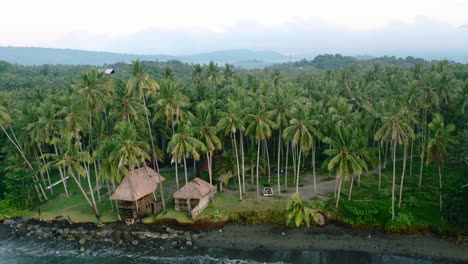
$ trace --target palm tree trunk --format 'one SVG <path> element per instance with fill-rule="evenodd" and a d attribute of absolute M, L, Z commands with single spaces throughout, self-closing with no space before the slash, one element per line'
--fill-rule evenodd
<path fill-rule="evenodd" d="M 394 205 L 395 199 L 395 190 L 396 166 L 396 150 L 397 144 L 398 143 L 394 142 L 393 147 L 393 169 L 392 186 L 392 220 L 394 220 L 395 216 L 395 209 Z"/>
<path fill-rule="evenodd" d="M 300 146 L 298 149 L 299 149 L 298 162 L 297 168 L 298 168 L 297 172 L 296 183 L 296 193 L 299 194 L 299 189 L 298 191 L 299 185 L 299 181 L 300 171 L 299 167 L 300 169 L 301 157 L 302 151 L 300 150 Z"/>
<path fill-rule="evenodd" d="M 209 180 L 211 186 L 212 184 L 212 179 L 211 164 L 210 157 L 210 153 L 209 151 L 206 153 L 208 166 Z"/>
<path fill-rule="evenodd" d="M 5 134 L 8 138 L 13 144 L 20 153 L 20 154 L 27 164 L 30 169 L 33 170 L 35 170 L 34 169 L 28 160 L 25 156 L 24 152 L 22 151 L 20 147 L 10 136 L 2 125 L 0 125 L 0 127 Z M 38 186 L 39 190 L 36 189 L 39 200 L 41 200 L 42 202 L 41 194 L 47 202 L 48 199 L 42 186 L 40 183 L 38 178 L 37 175 L 34 175 L 33 178 L 33 182 Z M 16 138 L 12 129 L 10 128 L 14 137 Z"/>
<path fill-rule="evenodd" d="M 100 214 L 95 204 L 91 202 L 83 188 L 80 183 L 77 179 L 73 172 L 71 174 L 72 177 L 75 181 L 77 185 L 82 193 L 84 197 L 88 203 L 92 208 L 95 215 L 99 223 L 100 221 Z M 71 169 L 70 171 L 72 171 Z"/>
<path fill-rule="evenodd" d="M 242 185 L 243 193 L 246 193 L 245 180 L 245 165 L 244 148 L 243 135 L 241 131 L 240 133 L 240 137 L 241 153 L 242 171 Z"/>
<path fill-rule="evenodd" d="M 95 208 L 96 206 L 97 208 L 96 202 L 94 196 L 93 190 L 91 182 L 91 176 L 90 178 L 89 168 L 86 168 L 87 172 L 87 180 L 91 196 L 92 202 Z"/>
<path fill-rule="evenodd" d="M 63 172 L 61 167 L 59 167 L 59 173 L 61 177 L 62 182 L 64 187 L 64 190 L 66 194 L 67 199 L 68 198 L 70 197 L 68 191 L 67 185 L 65 171 L 66 173 L 65 167 L 63 168 Z M 58 155 L 59 155 L 58 150 L 55 144 L 54 145 L 55 154 Z"/>
<path fill-rule="evenodd" d="M 166 213 L 166 207 L 164 194 L 162 181 L 159 182 L 160 194 L 163 208 L 164 213 L 165 211 Z"/>
<path fill-rule="evenodd" d="M 354 181 L 354 175 L 351 176 L 351 181 L 349 193 L 348 200 L 351 200 L 352 193 Z"/>
<path fill-rule="evenodd" d="M 443 204 L 442 197 L 442 177 L 441 170 L 441 166 L 439 163 L 438 167 L 439 177 L 439 194 L 440 208 L 441 220 L 442 218 L 442 208 Z"/>
<path fill-rule="evenodd" d="M 381 188 L 381 178 L 382 174 L 381 171 L 382 167 L 381 158 L 381 145 L 379 141 L 378 146 L 378 155 L 379 161 L 378 170 L 379 174 L 378 185 L 378 189 L 380 192 Z"/>
<path fill-rule="evenodd" d="M 109 181 L 108 173 L 106 171 L 105 178 L 106 184 L 108 192 L 109 199 L 111 206 L 111 207 L 112 212 L 116 212 L 114 210 L 114 203 L 112 202 L 111 195 L 111 191 Z"/>
<path fill-rule="evenodd" d="M 400 186 L 399 201 L 399 208 L 401 208 L 402 199 L 403 189 L 404 180 L 406 167 L 407 149 L 407 141 L 404 146 L 404 153 L 403 162 L 402 173 Z"/>
<path fill-rule="evenodd" d="M 423 148 L 421 153 L 420 154 L 421 159 L 420 162 L 420 172 L 418 186 L 418 190 L 421 191 L 422 182 L 423 172 L 424 156 L 424 148 Z"/>
<path fill-rule="evenodd" d="M 387 160 L 388 148 L 388 141 L 384 146 L 384 159 L 383 168 L 386 169 Z"/>
<path fill-rule="evenodd" d="M 292 145 L 292 144 L 291 142 L 292 151 L 293 170 L 294 175 L 293 180 L 293 184 L 297 183 L 296 182 L 297 171 L 296 170 L 296 154 L 297 154 L 295 146 Z"/>
<path fill-rule="evenodd" d="M 237 172 L 239 187 L 239 199 L 242 200 L 242 190 L 241 179 L 240 170 L 239 157 L 237 147 L 236 138 L 235 133 L 231 133 L 232 135 L 232 140 L 234 145 L 235 153 L 236 158 Z"/>
<path fill-rule="evenodd" d="M 281 127 L 279 130 L 278 145 L 277 162 L 277 181 L 278 195 L 282 194 L 281 193 L 280 182 L 280 168 L 281 150 Z"/>
<path fill-rule="evenodd" d="M 152 150 L 152 154 L 151 158 L 154 169 L 156 167 L 159 172 L 159 165 L 158 165 L 156 153 L 154 143 L 151 126 L 149 119 L 147 106 L 146 105 L 146 96 L 143 96 L 144 107 L 147 124 L 150 137 L 151 144 Z"/>
<path fill-rule="evenodd" d="M 312 164 L 313 174 L 314 188 L 314 192 L 315 196 L 317 195 L 316 184 L 316 175 L 315 158 L 315 153 L 316 149 L 315 142 L 314 140 L 312 143 Z"/>
<path fill-rule="evenodd" d="M 176 156 L 175 159 L 175 167 L 176 183 L 177 189 L 179 189 L 179 185 L 178 172 L 178 161 Z"/>
<path fill-rule="evenodd" d="M 411 144 L 410 157 L 410 166 L 409 175 L 412 176 L 413 162 L 413 154 L 414 140 L 411 140 Z"/>
<path fill-rule="evenodd" d="M 188 175 L 187 171 L 186 158 L 185 154 L 183 154 L 184 169 L 185 177 L 185 182 L 187 185 L 188 181 Z"/>
<path fill-rule="evenodd" d="M 286 162 L 285 167 L 285 190 L 289 189 L 288 188 L 288 164 L 289 148 L 289 144 L 286 144 L 286 159 L 285 164 Z"/>
<path fill-rule="evenodd" d="M 196 170 L 196 161 L 194 157 L 193 159 L 193 178 L 197 177 Z"/>
<path fill-rule="evenodd" d="M 271 173 L 270 162 L 268 148 L 268 143 L 266 139 L 264 141 L 265 150 L 267 159 L 268 176 L 268 183 L 270 183 L 271 179 Z"/>
<path fill-rule="evenodd" d="M 257 200 L 259 200 L 259 164 L 260 148 L 261 143 L 260 139 L 258 139 L 257 144 L 257 158 L 256 175 L 256 186 Z"/>
<path fill-rule="evenodd" d="M 94 191 L 92 187 L 91 180 L 89 164 L 88 162 L 82 162 L 84 163 L 84 167 L 86 171 L 86 176 L 90 193 L 91 197 L 91 200 L 94 206 L 95 208 L 96 206 L 96 202 L 94 196 Z M 82 145 L 80 143 L 80 151 L 83 151 Z"/>
<path fill-rule="evenodd" d="M 344 177 L 339 177 L 338 182 L 338 187 L 337 196 L 336 196 L 337 198 L 335 206 L 337 209 L 339 205 L 340 194 L 341 190 L 342 178 Z M 337 177 L 338 179 L 338 176 Z"/>
<path fill-rule="evenodd" d="M 96 163 L 96 160 L 94 160 L 93 163 L 94 163 L 94 167 L 96 183 L 96 187 L 98 199 L 99 202 L 101 202 L 100 187 L 100 183 L 98 173 L 98 167 Z"/>
<path fill-rule="evenodd" d="M 43 156 L 43 154 L 40 144 L 37 144 L 38 148 L 39 151 L 41 156 L 42 162 L 44 164 L 46 164 L 45 159 Z M 48 168 L 46 168 L 46 173 L 49 186 L 52 184 L 51 181 L 50 173 Z M 52 196 L 53 194 L 53 188 L 50 188 L 51 194 Z"/>

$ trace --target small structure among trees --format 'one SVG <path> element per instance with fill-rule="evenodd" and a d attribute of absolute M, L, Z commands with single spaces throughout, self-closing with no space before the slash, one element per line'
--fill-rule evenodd
<path fill-rule="evenodd" d="M 208 206 L 209 202 L 213 199 L 216 192 L 216 187 L 203 180 L 199 178 L 195 178 L 194 180 L 188 183 L 181 188 L 175 192 L 173 196 L 175 200 L 175 210 L 182 211 L 188 211 L 192 218 L 200 213 Z"/>
<path fill-rule="evenodd" d="M 112 200 L 116 200 L 118 204 L 119 216 L 128 224 L 133 224 L 137 218 L 146 216 L 150 214 L 159 212 L 162 208 L 162 203 L 157 202 L 155 193 L 160 182 L 166 179 L 152 169 L 148 167 L 131 170 L 130 172 L 124 179 L 111 197 Z"/>

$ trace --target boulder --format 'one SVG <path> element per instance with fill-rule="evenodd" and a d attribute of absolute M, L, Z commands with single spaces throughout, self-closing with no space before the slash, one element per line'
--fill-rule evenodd
<path fill-rule="evenodd" d="M 7 219 L 5 220 L 4 220 L 3 224 L 8 225 L 12 225 L 16 224 L 16 221 L 15 221 L 11 219 Z"/>

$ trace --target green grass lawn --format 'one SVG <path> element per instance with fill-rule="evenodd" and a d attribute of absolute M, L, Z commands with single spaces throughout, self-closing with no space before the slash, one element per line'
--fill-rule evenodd
<path fill-rule="evenodd" d="M 407 164 L 407 174 L 405 178 L 402 209 L 398 209 L 398 200 L 402 161 L 397 162 L 396 181 L 396 188 L 395 192 L 397 213 L 401 210 L 409 212 L 414 216 L 415 224 L 420 226 L 437 225 L 441 223 L 440 219 L 438 197 L 438 173 L 437 168 L 424 166 L 422 191 L 418 191 L 419 159 L 413 159 L 413 174 L 409 176 L 409 160 Z M 290 197 L 290 193 L 294 193 L 293 172 L 291 168 L 288 174 L 289 184 L 289 193 L 272 197 L 262 197 L 258 200 L 255 194 L 245 194 L 241 202 L 238 196 L 237 187 L 234 183 L 237 179 L 232 179 L 227 187 L 232 191 L 217 193 L 214 200 L 195 220 L 207 218 L 216 219 L 220 217 L 225 220 L 228 216 L 245 212 L 260 212 L 273 211 L 280 212 L 284 210 Z M 50 200 L 39 206 L 44 220 L 66 219 L 70 218 L 73 222 L 96 222 L 92 209 L 87 203 L 74 181 L 69 178 L 68 183 L 71 198 L 65 198 L 62 183 L 53 188 L 54 194 L 48 193 Z M 357 178 L 353 188 L 352 201 L 373 202 L 382 213 L 378 221 L 384 225 L 390 217 L 390 208 L 392 173 L 392 164 L 390 163 L 382 171 L 382 189 L 378 192 L 378 174 L 362 176 L 360 187 L 357 187 Z M 165 192 L 167 210 L 165 214 L 161 214 L 143 219 L 145 223 L 167 220 L 175 220 L 181 223 L 193 223 L 187 212 L 175 211 L 172 192 Z M 102 202 L 98 202 L 96 191 L 95 197 L 104 222 L 112 222 L 118 220 L 116 213 L 112 212 L 105 184 L 101 189 Z M 449 173 L 447 168 L 443 168 L 444 180 L 451 177 L 459 177 L 464 174 L 461 169 L 451 168 Z M 174 168 L 160 172 L 166 179 L 166 184 L 174 182 Z M 350 182 L 343 182 L 341 200 L 344 204 L 348 198 Z M 308 169 L 300 176 L 300 185 L 312 180 L 312 171 Z M 329 179 L 328 172 L 318 168 L 317 173 L 318 177 Z M 272 171 L 270 184 L 275 187 L 277 180 L 277 175 Z M 268 183 L 268 174 L 260 176 L 260 185 Z M 179 168 L 179 180 L 184 183 L 184 168 Z M 32 211 L 30 217 L 38 218 L 37 208 Z M 246 181 L 250 184 L 250 173 L 246 173 Z M 59 175 L 53 175 L 52 178 L 54 182 L 59 179 Z M 281 184 L 284 185 L 284 175 L 280 175 Z M 87 183 L 83 182 L 83 186 L 88 192 Z M 246 187 L 255 191 L 255 185 Z M 206 172 L 202 177 L 207 177 Z M 332 192 L 329 197 L 334 197 Z M 330 205 L 335 201 L 332 199 Z M 90 176 L 94 180 L 94 175 Z"/>

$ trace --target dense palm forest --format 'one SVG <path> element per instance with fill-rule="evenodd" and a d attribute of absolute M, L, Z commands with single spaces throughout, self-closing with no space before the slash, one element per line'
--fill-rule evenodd
<path fill-rule="evenodd" d="M 201 173 L 213 185 L 220 180 L 235 189 L 239 200 L 252 188 L 259 195 L 260 183 L 270 182 L 278 194 L 290 197 L 290 193 L 298 192 L 304 177 L 310 177 L 316 193 L 316 177 L 323 173 L 336 180 L 332 204 L 340 209 L 340 196 L 345 191 L 351 201 L 353 189 L 370 180 L 376 181 L 375 194 L 388 187 L 390 192 L 381 192 L 379 198 L 388 201 L 387 219 L 395 219 L 406 204 L 413 202 L 414 196 L 405 196 L 405 192 L 422 193 L 419 197 L 437 203 L 441 216 L 459 213 L 451 218 L 455 222 L 466 216 L 467 188 L 462 188 L 467 182 L 467 140 L 468 66 L 445 61 L 431 62 L 413 58 L 399 59 L 386 57 L 363 61 L 349 57 L 326 55 L 312 60 L 281 64 L 260 70 L 247 71 L 228 65 L 220 66 L 212 62 L 207 65 L 191 65 L 173 61 L 166 63 L 134 61 L 131 65 L 122 63 L 108 66 L 116 69 L 115 76 L 87 66 L 19 66 L 0 62 L 0 126 L 1 130 L 0 191 L 4 207 L 29 208 L 47 200 L 53 191 L 45 188 L 58 180 L 63 187 L 64 197 L 69 197 L 68 186 L 71 182 L 79 187 L 80 193 L 99 219 L 98 202 L 109 198 L 102 197 L 101 190 L 112 190 L 131 169 L 147 165 L 157 170 L 178 164 L 184 168 L 183 176 L 174 170 L 177 188 L 193 177 L 190 167 L 207 163 L 207 173 Z M 430 168 L 438 175 L 436 181 L 429 182 L 423 173 Z M 390 171 L 389 181 L 384 181 L 383 169 Z M 466 172 L 455 176 L 449 173 L 452 169 Z"/>

